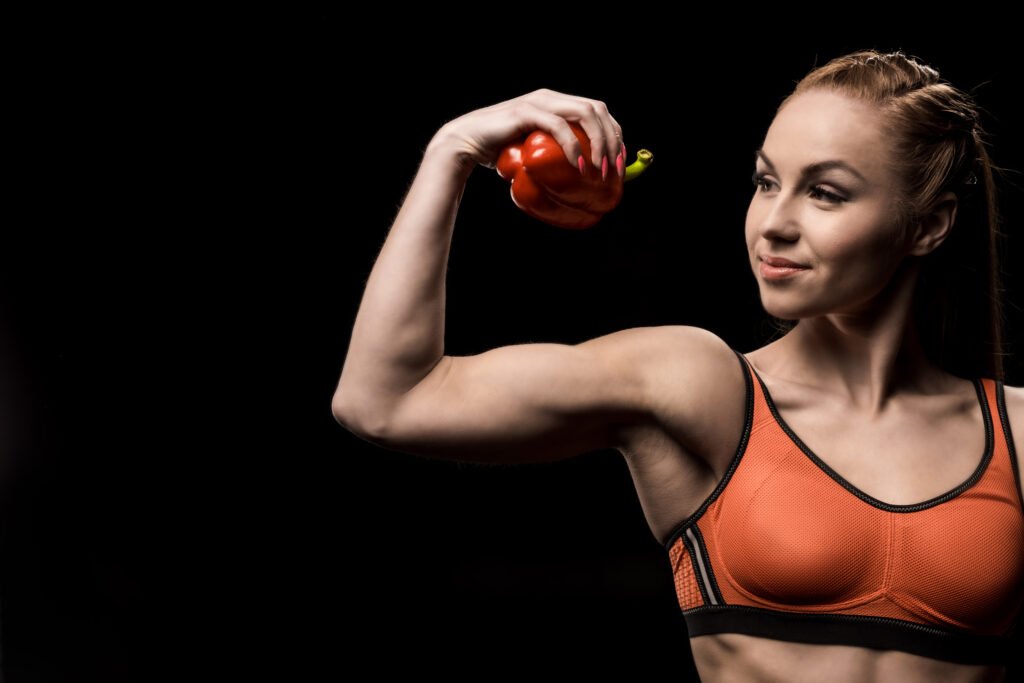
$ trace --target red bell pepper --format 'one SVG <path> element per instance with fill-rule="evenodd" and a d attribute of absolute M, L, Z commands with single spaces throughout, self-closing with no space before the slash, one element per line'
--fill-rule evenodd
<path fill-rule="evenodd" d="M 585 172 L 581 174 L 575 162 L 569 163 L 560 144 L 547 131 L 537 130 L 530 134 L 521 142 L 507 146 L 499 156 L 495 168 L 501 177 L 511 182 L 511 197 L 516 206 L 531 216 L 557 227 L 572 229 L 583 229 L 591 227 L 620 203 L 624 183 L 642 173 L 653 159 L 653 155 L 646 149 L 638 151 L 636 161 L 627 168 L 622 179 L 613 170 L 602 180 L 600 172 L 589 163 L 584 163 Z M 580 143 L 584 159 L 591 159 L 589 139 L 584 130 L 574 121 L 569 124 Z"/>

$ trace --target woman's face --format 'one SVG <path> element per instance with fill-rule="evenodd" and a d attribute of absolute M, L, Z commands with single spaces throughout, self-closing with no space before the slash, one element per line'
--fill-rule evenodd
<path fill-rule="evenodd" d="M 862 311 L 885 286 L 905 256 L 896 222 L 895 179 L 889 166 L 889 148 L 880 113 L 865 103 L 829 91 L 811 91 L 794 96 L 775 117 L 755 161 L 756 187 L 746 216 L 745 233 L 747 248 L 765 310 L 776 317 L 789 320 L 833 313 Z M 765 272 L 762 260 L 767 257 L 783 258 L 807 266 L 781 278 L 783 271 Z"/>

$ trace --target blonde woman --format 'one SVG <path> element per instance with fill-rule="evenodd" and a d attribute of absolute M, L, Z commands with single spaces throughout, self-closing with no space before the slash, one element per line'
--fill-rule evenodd
<path fill-rule="evenodd" d="M 995 187 L 977 106 L 970 96 L 942 79 L 936 70 L 907 55 L 864 50 L 837 58 L 807 74 L 778 109 L 752 164 L 754 188 L 745 223 L 746 257 L 758 283 L 762 306 L 786 334 L 763 347 L 741 354 L 708 329 L 672 325 L 626 329 L 573 345 L 538 343 L 506 346 L 468 357 L 444 354 L 444 281 L 451 236 L 466 179 L 477 164 L 492 168 L 502 147 L 533 129 L 545 129 L 563 146 L 567 164 L 589 163 L 606 173 L 620 173 L 625 156 L 623 129 L 601 101 L 543 89 L 466 114 L 445 124 L 434 136 L 367 282 L 332 407 L 336 419 L 355 434 L 384 448 L 441 458 L 493 462 L 545 462 L 605 448 L 618 449 L 626 460 L 652 533 L 665 547 L 702 679 L 805 681 L 1001 681 L 1024 600 L 1024 493 L 1013 435 L 1024 431 L 1024 390 L 1004 385 Z M 578 121 L 589 137 L 593 155 L 584 160 L 567 122 Z"/>

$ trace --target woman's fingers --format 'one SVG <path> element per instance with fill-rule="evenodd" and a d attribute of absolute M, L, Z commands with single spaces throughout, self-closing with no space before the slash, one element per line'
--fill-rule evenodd
<path fill-rule="evenodd" d="M 609 118 L 616 132 L 616 143 L 614 152 L 617 158 L 621 153 L 621 157 L 619 165 L 620 176 L 624 171 L 626 151 L 625 149 L 622 130 L 621 126 L 614 117 L 609 114 Z"/>
<path fill-rule="evenodd" d="M 450 144 L 459 156 L 489 168 L 494 168 L 503 148 L 513 139 L 538 128 L 547 131 L 557 140 L 570 164 L 576 168 L 583 153 L 581 140 L 576 137 L 569 122 L 577 122 L 587 136 L 590 149 L 590 163 L 604 174 L 616 172 L 622 165 L 616 163 L 622 147 L 622 130 L 603 102 L 561 93 L 548 89 L 540 89 L 508 101 L 475 110 L 446 123 L 435 137 L 439 144 Z"/>
<path fill-rule="evenodd" d="M 596 169 L 601 169 L 607 163 L 609 169 L 614 169 L 616 160 L 622 149 L 622 128 L 610 113 L 607 106 L 603 101 L 568 95 L 545 89 L 541 89 L 527 96 L 527 101 L 536 100 L 539 106 L 550 110 L 566 119 L 578 121 L 588 137 L 591 149 L 590 160 Z"/>
<path fill-rule="evenodd" d="M 605 103 L 599 100 L 594 102 L 593 106 L 605 131 L 605 136 L 608 162 L 613 170 L 615 168 L 616 160 L 621 151 L 622 143 L 622 139 L 621 128 L 611 115 Z"/>
<path fill-rule="evenodd" d="M 545 130 L 552 135 L 562 148 L 568 161 L 576 168 L 577 160 L 582 154 L 582 149 L 580 143 L 565 118 L 528 101 L 523 101 L 516 105 L 519 109 L 518 116 L 532 125 Z M 585 124 L 583 129 L 587 131 Z"/>

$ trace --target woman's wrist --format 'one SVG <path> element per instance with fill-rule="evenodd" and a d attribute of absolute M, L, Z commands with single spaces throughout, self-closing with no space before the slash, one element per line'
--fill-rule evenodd
<path fill-rule="evenodd" d="M 475 167 L 477 163 L 461 145 L 460 139 L 453 135 L 447 127 L 441 127 L 428 144 L 424 153 L 424 160 L 431 158 L 433 163 L 447 164 L 453 171 L 465 177 L 469 175 Z"/>

